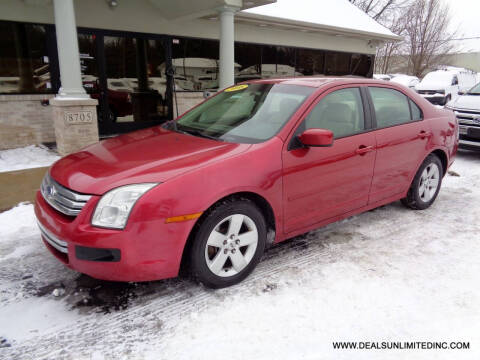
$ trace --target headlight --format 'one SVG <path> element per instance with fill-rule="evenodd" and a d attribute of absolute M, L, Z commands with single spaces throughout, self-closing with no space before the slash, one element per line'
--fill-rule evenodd
<path fill-rule="evenodd" d="M 122 186 L 112 190 L 103 195 L 97 205 L 91 222 L 93 226 L 119 229 L 123 229 L 126 225 L 130 213 L 137 200 L 146 192 L 158 184 L 159 183 L 144 183 L 140 184 L 137 184 Z"/>

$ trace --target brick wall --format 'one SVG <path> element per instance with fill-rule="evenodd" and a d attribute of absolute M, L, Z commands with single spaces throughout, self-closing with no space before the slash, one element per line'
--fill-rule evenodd
<path fill-rule="evenodd" d="M 55 133 L 53 123 L 53 115 L 51 106 L 43 106 L 41 102 L 55 96 L 52 94 L 38 94 L 34 95 L 0 95 L 0 150 L 19 147 L 46 142 L 55 142 Z"/>
<path fill-rule="evenodd" d="M 29 95 L 0 95 L 0 149 L 7 149 L 48 142 L 56 142 L 53 118 L 53 110 L 51 105 L 43 106 L 41 101 L 53 98 L 54 94 L 31 94 Z M 204 100 L 203 96 L 203 92 L 178 92 L 176 98 L 178 105 L 178 115 L 175 104 L 175 96 L 174 99 L 174 112 L 175 117 L 184 113 L 186 111 Z"/>

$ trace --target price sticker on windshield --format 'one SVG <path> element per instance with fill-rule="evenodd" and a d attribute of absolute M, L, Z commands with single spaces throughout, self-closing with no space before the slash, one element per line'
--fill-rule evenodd
<path fill-rule="evenodd" d="M 239 85 L 228 88 L 223 91 L 227 92 L 233 92 L 242 90 L 248 88 L 248 85 L 246 84 L 242 84 L 244 85 Z"/>

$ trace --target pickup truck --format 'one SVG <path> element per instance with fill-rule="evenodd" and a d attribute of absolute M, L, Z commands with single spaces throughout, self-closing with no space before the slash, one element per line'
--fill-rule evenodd
<path fill-rule="evenodd" d="M 460 138 L 459 147 L 472 150 L 480 150 L 480 83 L 479 83 L 466 92 L 459 92 L 460 96 L 449 102 L 446 106 L 446 108 L 453 110 L 455 113 L 459 123 L 459 132 Z"/>

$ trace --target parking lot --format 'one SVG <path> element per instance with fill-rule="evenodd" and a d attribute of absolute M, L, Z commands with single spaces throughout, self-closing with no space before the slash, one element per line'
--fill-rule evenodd
<path fill-rule="evenodd" d="M 126 284 L 97 281 L 71 271 L 54 259 L 41 243 L 31 204 L 23 204 L 0 214 L 0 359 L 111 359 L 126 358 L 151 359 L 224 359 L 227 352 L 231 359 L 262 358 L 266 359 L 321 358 L 350 359 L 354 353 L 356 358 L 373 359 L 406 358 L 475 359 L 480 358 L 480 293 L 479 280 L 480 268 L 478 235 L 480 231 L 480 153 L 460 152 L 434 205 L 426 211 L 410 211 L 398 202 L 328 226 L 278 245 L 268 251 L 260 265 L 246 281 L 231 288 L 213 291 L 184 279 Z M 462 341 L 470 343 L 470 350 L 340 350 L 333 350 L 333 341 Z"/>

